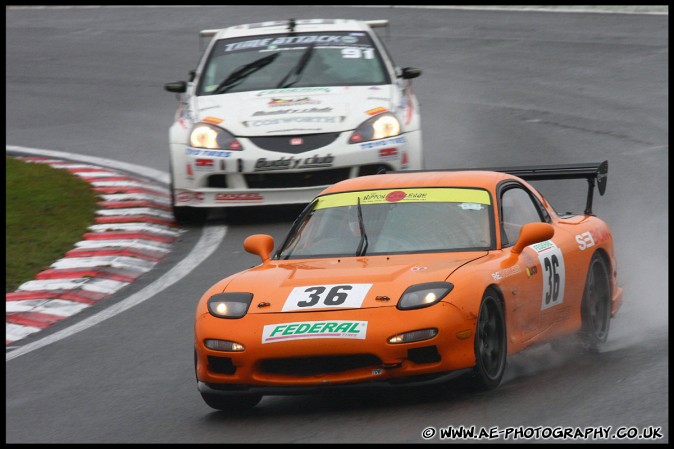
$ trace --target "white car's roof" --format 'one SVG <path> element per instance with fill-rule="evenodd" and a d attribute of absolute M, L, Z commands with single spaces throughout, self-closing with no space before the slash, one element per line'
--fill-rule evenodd
<path fill-rule="evenodd" d="M 388 25 L 388 20 L 373 20 L 363 21 L 347 19 L 299 19 L 295 21 L 294 32 L 301 32 L 324 31 L 369 31 L 371 27 L 380 27 Z M 243 24 L 220 29 L 212 29 L 202 30 L 199 34 L 203 37 L 210 36 L 214 36 L 218 39 L 236 37 L 288 33 L 291 19 L 286 20 L 262 22 L 249 24 Z"/>

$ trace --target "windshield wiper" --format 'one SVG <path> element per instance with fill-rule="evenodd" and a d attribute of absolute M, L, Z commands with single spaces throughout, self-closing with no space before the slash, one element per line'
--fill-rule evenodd
<path fill-rule="evenodd" d="M 304 52 L 300 58 L 296 66 L 291 69 L 281 81 L 277 86 L 277 88 L 287 88 L 291 86 L 297 82 L 300 78 L 303 71 L 312 55 L 314 50 L 315 44 L 311 43 Z M 292 81 L 287 83 L 287 80 L 293 76 L 296 78 Z"/>
<path fill-rule="evenodd" d="M 220 94 L 224 93 L 253 73 L 261 69 L 274 61 L 278 57 L 280 53 L 277 52 L 251 62 L 242 66 L 231 73 L 225 79 L 213 92 L 213 94 Z"/>
<path fill-rule="evenodd" d="M 368 246 L 368 241 L 364 226 L 364 224 L 360 202 L 360 198 L 358 197 L 357 207 L 359 226 L 361 235 L 361 239 L 359 243 L 358 247 L 356 251 L 356 256 L 364 256 Z"/>
<path fill-rule="evenodd" d="M 287 235 L 283 243 L 280 247 L 275 256 L 275 258 L 281 258 L 281 256 L 286 249 L 286 248 L 290 243 L 292 237 L 298 238 L 295 235 L 298 231 L 299 228 L 304 222 L 313 212 L 313 210 L 319 199 L 317 198 L 309 204 L 308 204 L 295 220 L 292 225 L 290 230 Z M 286 260 L 290 258 L 292 250 L 282 258 Z"/>

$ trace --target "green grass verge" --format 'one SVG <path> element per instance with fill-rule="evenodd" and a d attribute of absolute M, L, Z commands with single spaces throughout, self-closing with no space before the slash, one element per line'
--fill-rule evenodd
<path fill-rule="evenodd" d="M 6 292 L 13 292 L 23 283 L 34 279 L 36 274 L 49 268 L 52 263 L 61 258 L 81 240 L 88 227 L 94 223 L 98 194 L 92 190 L 90 184 L 66 170 L 53 168 L 45 164 L 27 163 L 11 157 L 6 157 Z"/>

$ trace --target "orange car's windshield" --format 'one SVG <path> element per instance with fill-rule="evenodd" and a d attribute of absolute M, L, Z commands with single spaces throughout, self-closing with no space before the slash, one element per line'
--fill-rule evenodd
<path fill-rule="evenodd" d="M 491 248 L 492 242 L 491 220 L 492 215 L 490 195 L 485 190 L 458 188 L 416 188 L 412 189 L 394 189 L 339 193 L 319 197 L 311 210 L 292 230 L 276 257 L 282 259 L 313 257 L 337 257 L 402 253 L 486 250 Z"/>

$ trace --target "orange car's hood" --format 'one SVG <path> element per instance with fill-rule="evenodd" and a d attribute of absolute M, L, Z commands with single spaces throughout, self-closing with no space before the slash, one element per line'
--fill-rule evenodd
<path fill-rule="evenodd" d="M 292 292 L 306 288 L 325 286 L 326 292 L 335 286 L 354 286 L 353 290 L 360 289 L 367 292 L 359 308 L 395 306 L 405 289 L 412 285 L 428 282 L 445 281 L 451 273 L 464 264 L 486 255 L 487 251 L 454 253 L 377 256 L 369 257 L 353 257 L 337 259 L 306 259 L 290 261 L 272 261 L 245 271 L 233 277 L 226 287 L 226 292 L 249 292 L 254 294 L 248 313 L 271 313 L 288 311 L 287 301 Z M 343 308 L 332 306 L 318 310 L 332 310 Z M 309 312 L 317 309 L 304 309 Z M 310 290 L 315 293 L 321 290 Z M 389 297 L 388 301 L 381 297 Z"/>

